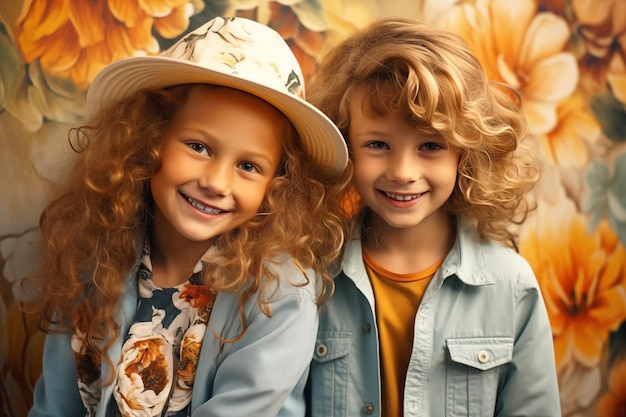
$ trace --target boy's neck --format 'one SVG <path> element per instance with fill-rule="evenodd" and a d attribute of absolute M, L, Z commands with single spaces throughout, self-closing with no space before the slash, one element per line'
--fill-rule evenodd
<path fill-rule="evenodd" d="M 450 217 L 442 213 L 434 214 L 435 218 L 429 219 L 412 228 L 396 228 L 389 225 L 373 213 L 369 213 L 366 223 L 362 243 L 376 262 L 386 269 L 395 273 L 404 274 L 416 273 L 426 269 L 445 258 L 454 243 L 456 235 L 456 223 L 454 217 Z"/>

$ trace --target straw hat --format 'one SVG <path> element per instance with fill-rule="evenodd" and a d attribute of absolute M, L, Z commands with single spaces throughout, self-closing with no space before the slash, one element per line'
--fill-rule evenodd
<path fill-rule="evenodd" d="M 111 64 L 99 72 L 89 87 L 86 100 L 86 116 L 90 117 L 105 106 L 127 97 L 141 89 L 150 89 L 190 83 L 214 84 L 238 89 L 256 96 L 271 104 L 284 114 L 295 127 L 307 153 L 317 165 L 336 173 L 343 170 L 347 164 L 348 154 L 342 135 L 330 119 L 304 99 L 304 81 L 298 62 L 287 44 L 276 31 L 255 21 L 239 17 L 233 18 L 217 17 L 186 35 L 158 56 L 140 56 L 124 59 Z"/>

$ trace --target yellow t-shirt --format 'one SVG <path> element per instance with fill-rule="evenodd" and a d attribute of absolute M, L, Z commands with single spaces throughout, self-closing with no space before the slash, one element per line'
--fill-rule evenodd
<path fill-rule="evenodd" d="M 376 301 L 376 312 L 380 346 L 381 368 L 382 417 L 395 417 L 403 415 L 403 394 L 407 369 L 412 351 L 414 320 L 423 295 L 431 279 L 443 262 L 443 259 L 425 270 L 416 273 L 406 274 L 398 274 L 387 270 L 375 262 L 369 253 L 363 248 L 363 257 L 366 269 L 372 285 Z"/>

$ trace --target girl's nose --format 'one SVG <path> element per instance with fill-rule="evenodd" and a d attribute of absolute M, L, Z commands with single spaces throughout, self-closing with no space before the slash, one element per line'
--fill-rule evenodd
<path fill-rule="evenodd" d="M 206 189 L 213 195 L 218 195 L 222 196 L 230 193 L 232 182 L 233 170 L 232 166 L 228 163 L 216 160 L 212 160 L 204 169 L 200 178 L 199 183 L 201 187 Z"/>

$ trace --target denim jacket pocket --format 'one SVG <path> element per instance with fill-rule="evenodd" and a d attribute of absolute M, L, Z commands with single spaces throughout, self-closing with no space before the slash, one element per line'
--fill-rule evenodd
<path fill-rule="evenodd" d="M 447 391 L 446 404 L 446 415 L 463 416 L 485 416 L 494 414 L 498 385 L 498 381 L 501 370 L 501 366 L 512 361 L 513 349 L 513 337 L 478 337 L 476 338 L 460 338 L 448 339 L 446 343 L 449 354 L 448 370 L 446 378 Z"/>
<path fill-rule="evenodd" d="M 349 355 L 352 348 L 352 332 L 319 332 L 316 342 L 314 355 L 311 367 L 311 402 L 310 406 L 313 416 L 333 417 L 346 415 L 349 371 Z"/>

